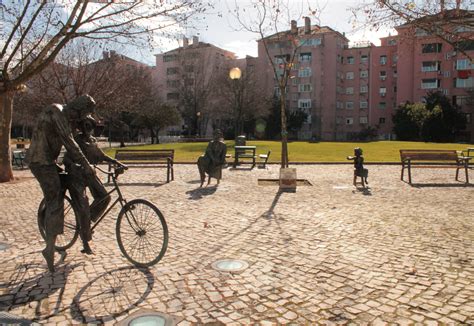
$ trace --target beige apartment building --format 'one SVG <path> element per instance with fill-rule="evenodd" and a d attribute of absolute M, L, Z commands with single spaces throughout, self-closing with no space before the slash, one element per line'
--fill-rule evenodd
<path fill-rule="evenodd" d="M 169 104 L 176 105 L 185 118 L 181 126 L 176 126 L 168 130 L 169 133 L 178 135 L 184 133 L 191 135 L 211 135 L 212 129 L 214 112 L 219 110 L 219 102 L 215 92 L 219 88 L 217 83 L 222 74 L 226 73 L 230 62 L 236 59 L 235 53 L 220 48 L 208 43 L 202 42 L 195 35 L 191 44 L 187 38 L 183 38 L 182 46 L 172 50 L 156 55 L 156 66 L 153 71 L 153 84 L 158 96 Z"/>

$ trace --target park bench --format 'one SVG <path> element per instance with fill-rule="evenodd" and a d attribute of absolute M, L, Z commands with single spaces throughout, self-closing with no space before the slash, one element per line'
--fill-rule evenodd
<path fill-rule="evenodd" d="M 456 150 L 406 150 L 400 149 L 400 155 L 402 167 L 401 174 L 401 180 L 404 181 L 404 172 L 406 168 L 408 171 L 408 180 L 410 184 L 412 183 L 411 172 L 411 168 L 456 168 L 456 181 L 458 181 L 459 172 L 460 168 L 465 170 L 465 177 L 466 183 L 469 183 L 468 170 L 469 157 L 459 156 Z"/>
<path fill-rule="evenodd" d="M 130 167 L 166 167 L 167 171 L 167 183 L 174 179 L 174 171 L 173 167 L 174 159 L 174 149 L 148 150 L 125 150 L 117 149 L 115 153 L 115 159 L 126 165 Z M 112 163 L 109 163 L 109 172 L 112 168 Z M 109 177 L 107 182 L 110 182 L 110 177 Z"/>
<path fill-rule="evenodd" d="M 244 160 L 242 159 L 251 159 L 252 163 L 252 168 L 255 166 L 256 162 L 256 146 L 235 146 L 234 162 L 233 166 L 234 168 Z"/>
<path fill-rule="evenodd" d="M 268 160 L 270 156 L 271 152 L 272 151 L 268 151 L 268 153 L 266 154 L 259 154 L 259 159 L 261 160 L 260 164 L 261 163 L 262 168 L 265 168 Z"/>
<path fill-rule="evenodd" d="M 13 150 L 12 153 L 12 164 L 23 169 L 24 167 L 24 161 L 26 153 L 26 151 L 22 150 Z"/>

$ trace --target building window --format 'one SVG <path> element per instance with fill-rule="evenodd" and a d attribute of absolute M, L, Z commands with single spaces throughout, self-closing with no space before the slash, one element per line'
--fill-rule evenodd
<path fill-rule="evenodd" d="M 360 59 L 361 63 L 368 63 L 368 55 L 361 55 Z"/>
<path fill-rule="evenodd" d="M 311 84 L 302 84 L 298 85 L 298 91 L 301 92 L 309 92 L 313 89 L 312 88 Z"/>
<path fill-rule="evenodd" d="M 355 62 L 355 61 L 353 56 L 349 56 L 348 58 L 347 56 L 347 63 L 350 64 L 354 64 Z"/>
<path fill-rule="evenodd" d="M 293 78 L 292 81 L 292 85 L 296 86 L 297 84 L 298 86 L 299 80 L 298 78 L 297 78 Z"/>
<path fill-rule="evenodd" d="M 462 40 L 464 41 L 457 42 L 455 45 L 455 49 L 457 49 L 461 51 L 473 51 L 474 49 L 474 40 Z"/>
<path fill-rule="evenodd" d="M 301 53 L 299 57 L 299 61 L 302 62 L 311 62 L 311 53 Z"/>
<path fill-rule="evenodd" d="M 387 96 L 386 95 L 387 90 L 386 87 L 381 87 L 380 86 L 379 91 L 380 96 L 385 97 L 383 96 Z"/>
<path fill-rule="evenodd" d="M 299 69 L 298 72 L 298 77 L 309 77 L 311 76 L 311 72 L 312 72 L 310 67 L 304 67 L 306 68 Z"/>
<path fill-rule="evenodd" d="M 458 106 L 463 106 L 468 104 L 470 99 L 470 97 L 468 96 L 453 96 L 453 103 L 454 103 Z"/>
<path fill-rule="evenodd" d="M 337 101 L 336 104 L 336 108 L 338 109 L 342 109 L 344 107 L 343 102 Z"/>
<path fill-rule="evenodd" d="M 422 53 L 441 53 L 442 51 L 442 43 L 430 43 L 426 44 L 422 44 Z"/>
<path fill-rule="evenodd" d="M 167 93 L 167 100 L 178 100 L 179 98 L 179 93 Z"/>
<path fill-rule="evenodd" d="M 393 77 L 395 78 L 399 77 L 398 76 L 397 70 L 394 70 L 393 73 Z"/>
<path fill-rule="evenodd" d="M 366 101 L 360 101 L 360 108 L 363 109 L 367 109 L 368 107 L 368 102 Z"/>
<path fill-rule="evenodd" d="M 359 117 L 359 123 L 362 124 L 366 124 L 368 123 L 368 119 L 365 115 L 364 117 Z"/>
<path fill-rule="evenodd" d="M 474 77 L 470 77 L 468 78 L 455 78 L 455 87 L 458 88 L 470 88 L 474 87 Z"/>
<path fill-rule="evenodd" d="M 379 102 L 379 106 L 378 104 L 379 109 L 386 109 L 386 102 Z"/>
<path fill-rule="evenodd" d="M 470 63 L 472 62 L 468 59 L 458 59 L 456 62 L 456 70 L 463 70 L 474 69 L 474 63 Z"/>
<path fill-rule="evenodd" d="M 397 44 L 397 40 L 395 39 L 390 39 L 392 40 L 388 40 L 388 45 L 391 46 L 396 45 Z"/>
<path fill-rule="evenodd" d="M 383 65 L 387 64 L 387 56 L 385 55 L 381 55 L 379 61 L 381 65 Z"/>
<path fill-rule="evenodd" d="M 308 39 L 302 40 L 300 45 L 303 46 L 316 46 L 321 45 L 321 39 L 319 38 L 315 38 L 313 39 Z"/>
<path fill-rule="evenodd" d="M 439 88 L 440 86 L 440 80 L 435 78 L 432 78 L 428 79 L 422 79 L 421 89 L 432 89 Z"/>
<path fill-rule="evenodd" d="M 471 113 L 466 113 L 465 115 L 466 119 L 466 123 L 469 124 L 471 124 L 472 120 L 472 118 Z"/>
<path fill-rule="evenodd" d="M 311 100 L 309 99 L 302 99 L 298 100 L 298 108 L 304 109 L 308 109 L 311 108 Z"/>
<path fill-rule="evenodd" d="M 361 70 L 360 73 L 360 78 L 367 78 L 368 76 L 368 70 Z"/>
<path fill-rule="evenodd" d="M 379 76 L 380 80 L 386 80 L 387 75 L 386 71 L 380 71 Z"/>
<path fill-rule="evenodd" d="M 348 117 L 347 119 L 346 117 L 346 125 L 352 125 L 353 123 L 353 118 L 352 117 Z"/>
<path fill-rule="evenodd" d="M 346 102 L 346 109 L 352 110 L 353 108 L 354 110 L 354 102 L 350 101 Z"/>
<path fill-rule="evenodd" d="M 367 93 L 368 91 L 368 86 L 366 85 L 361 85 L 360 88 L 360 93 Z"/>
<path fill-rule="evenodd" d="M 179 71 L 177 67 L 169 67 L 171 68 L 167 68 L 167 75 L 173 75 L 178 74 L 178 70 Z"/>
<path fill-rule="evenodd" d="M 349 80 L 353 80 L 354 78 L 354 72 L 347 72 L 346 75 L 346 79 Z"/>
<path fill-rule="evenodd" d="M 194 66 L 192 65 L 187 65 L 184 67 L 184 71 L 187 73 L 193 73 L 194 71 Z"/>
<path fill-rule="evenodd" d="M 352 87 L 347 87 L 346 90 L 346 94 L 353 94 L 354 92 L 354 88 Z"/>
<path fill-rule="evenodd" d="M 384 124 L 385 122 L 385 118 L 379 118 L 379 124 Z"/>
<path fill-rule="evenodd" d="M 164 55 L 163 58 L 163 62 L 169 62 L 177 60 L 177 55 L 173 54 L 171 55 Z"/>
<path fill-rule="evenodd" d="M 172 88 L 180 87 L 179 86 L 179 81 L 177 80 L 167 80 L 167 87 Z"/>
<path fill-rule="evenodd" d="M 295 101 L 299 100 L 299 95 L 297 94 L 292 94 L 292 100 Z"/>
<path fill-rule="evenodd" d="M 415 31 L 415 35 L 418 36 L 425 36 L 429 35 L 427 31 L 421 28 L 416 28 Z"/>
<path fill-rule="evenodd" d="M 422 69 L 421 67 L 422 72 L 428 72 L 439 71 L 441 67 L 441 62 L 437 61 L 423 61 L 422 64 Z"/>
<path fill-rule="evenodd" d="M 393 63 L 397 63 L 398 61 L 398 55 L 396 54 L 395 53 L 392 57 L 392 61 Z"/>

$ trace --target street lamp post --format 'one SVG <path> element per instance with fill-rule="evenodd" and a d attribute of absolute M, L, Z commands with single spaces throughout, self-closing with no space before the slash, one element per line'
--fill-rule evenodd
<path fill-rule="evenodd" d="M 241 70 L 237 67 L 233 67 L 229 72 L 229 76 L 233 81 L 234 92 L 235 100 L 235 111 L 234 115 L 235 121 L 234 126 L 235 138 L 242 132 L 240 126 L 241 128 L 241 113 L 242 107 L 241 109 L 240 89 L 238 82 L 242 75 L 242 74 Z"/>

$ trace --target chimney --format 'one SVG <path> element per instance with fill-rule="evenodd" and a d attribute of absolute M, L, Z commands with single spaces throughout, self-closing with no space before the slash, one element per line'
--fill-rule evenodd
<path fill-rule="evenodd" d="M 306 34 L 310 34 L 311 30 L 311 24 L 310 17 L 305 17 L 304 33 Z"/>
<path fill-rule="evenodd" d="M 197 46 L 199 42 L 199 40 L 198 36 L 193 36 L 193 46 Z"/>
<path fill-rule="evenodd" d="M 185 35 L 183 38 L 183 46 L 184 48 L 188 47 L 189 43 L 189 41 L 187 37 Z"/>
<path fill-rule="evenodd" d="M 296 20 L 291 20 L 291 34 L 297 34 L 298 31 L 297 24 Z"/>

